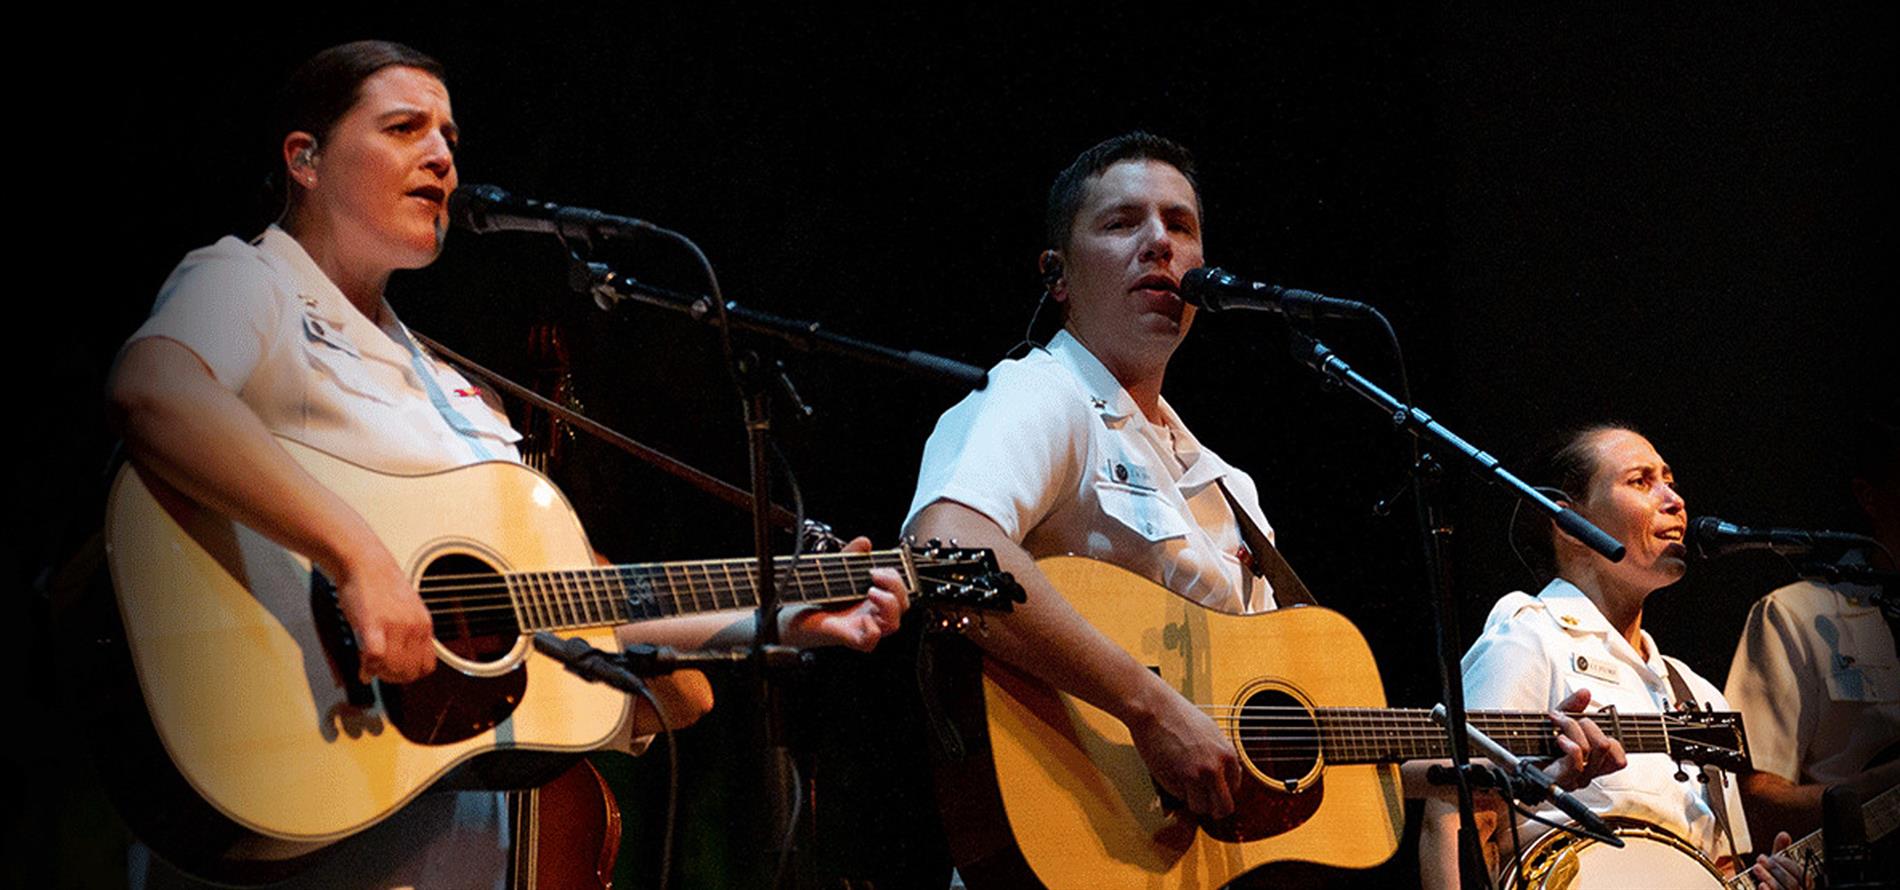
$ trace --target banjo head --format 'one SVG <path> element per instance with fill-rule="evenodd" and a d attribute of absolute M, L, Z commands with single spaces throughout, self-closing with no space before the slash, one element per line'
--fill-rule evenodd
<path fill-rule="evenodd" d="M 1635 819 L 1608 817 L 1612 832 L 1627 845 L 1621 849 L 1565 831 L 1550 831 L 1526 848 L 1520 859 L 1508 866 L 1500 886 L 1521 890 L 1618 890 L 1638 886 L 1660 890 L 1722 890 L 1724 884 L 1716 865 L 1689 842 L 1662 828 Z"/>

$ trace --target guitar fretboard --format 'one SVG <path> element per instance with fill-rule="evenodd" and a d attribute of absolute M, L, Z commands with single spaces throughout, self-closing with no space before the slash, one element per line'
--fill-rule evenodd
<path fill-rule="evenodd" d="M 497 575 L 424 577 L 420 589 L 436 614 L 492 615 L 509 610 L 522 632 L 570 630 L 706 612 L 756 608 L 758 604 L 758 569 L 755 559 L 731 559 L 608 566 L 571 570 L 511 572 Z M 928 563 L 930 558 L 895 549 L 883 551 L 779 557 L 774 560 L 776 590 L 784 604 L 841 602 L 863 597 L 870 584 L 873 568 L 896 569 L 909 589 L 917 588 L 912 562 Z"/>
<path fill-rule="evenodd" d="M 1445 731 L 1431 716 L 1431 712 L 1423 709 L 1321 708 L 1315 710 L 1325 758 L 1334 763 L 1370 763 L 1448 757 L 1450 753 Z M 1540 713 L 1474 710 L 1467 713 L 1470 723 L 1512 752 L 1525 757 L 1555 756 L 1559 751 L 1549 719 Z M 1630 753 L 1669 751 L 1669 730 L 1663 716 L 1599 713 L 1590 714 L 1607 736 L 1620 740 Z"/>

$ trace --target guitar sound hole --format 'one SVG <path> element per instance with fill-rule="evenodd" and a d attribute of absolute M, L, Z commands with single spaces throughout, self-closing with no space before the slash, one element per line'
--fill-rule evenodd
<path fill-rule="evenodd" d="M 421 745 L 451 744 L 474 736 L 507 720 L 523 699 L 527 674 L 520 663 L 495 676 L 472 676 L 439 661 L 435 671 L 409 684 L 381 684 L 384 705 L 392 723 L 404 737 Z M 470 555 L 456 554 L 438 558 L 426 566 L 419 590 L 432 615 L 436 639 L 454 654 L 478 664 L 496 662 L 511 651 L 521 637 L 510 599 L 500 575 L 487 563 Z"/>
<path fill-rule="evenodd" d="M 1307 776 L 1318 762 L 1319 735 L 1311 714 L 1298 699 L 1283 691 L 1266 689 L 1255 692 L 1244 701 L 1238 724 L 1240 747 L 1243 756 L 1263 774 L 1282 783 L 1297 781 Z"/>
<path fill-rule="evenodd" d="M 436 559 L 425 568 L 420 586 L 422 598 L 432 614 L 436 639 L 452 653 L 477 663 L 495 662 L 514 648 L 521 634 L 504 580 L 489 564 L 471 555 L 453 554 Z"/>

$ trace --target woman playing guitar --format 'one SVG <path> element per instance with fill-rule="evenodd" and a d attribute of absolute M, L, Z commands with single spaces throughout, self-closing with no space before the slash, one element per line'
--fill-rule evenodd
<path fill-rule="evenodd" d="M 1537 456 L 1528 479 L 1556 490 L 1547 492 L 1625 544 L 1628 555 L 1614 564 L 1542 520 L 1527 538 L 1549 582 L 1537 596 L 1514 592 L 1499 601 L 1486 619 L 1484 631 L 1463 658 L 1467 705 L 1473 708 L 1547 709 L 1586 686 L 1600 709 L 1610 705 L 1624 713 L 1657 713 L 1685 702 L 1728 709 L 1718 690 L 1679 662 L 1664 657 L 1641 623 L 1647 595 L 1680 579 L 1686 570 L 1686 503 L 1675 489 L 1672 470 L 1646 438 L 1625 427 L 1603 425 L 1568 434 Z M 1733 779 L 1717 771 L 1704 784 L 1661 754 L 1629 755 L 1627 769 L 1600 777 L 1576 795 L 1598 813 L 1645 823 L 1711 863 L 1731 873 L 1750 841 Z M 1419 848 L 1424 884 L 1435 889 L 1458 887 L 1455 810 L 1443 803 L 1428 800 Z M 1800 867 L 1786 856 L 1762 857 L 1751 874 L 1766 887 L 1803 887 Z M 1492 812 L 1484 823 L 1496 828 L 1489 852 L 1496 852 L 1511 826 Z M 1519 836 L 1535 837 L 1543 827 L 1534 822 L 1518 822 Z M 1777 852 L 1791 841 L 1784 831 L 1774 840 Z M 1552 808 L 1539 816 L 1561 822 Z M 1646 880 L 1669 880 L 1651 871 Z"/>

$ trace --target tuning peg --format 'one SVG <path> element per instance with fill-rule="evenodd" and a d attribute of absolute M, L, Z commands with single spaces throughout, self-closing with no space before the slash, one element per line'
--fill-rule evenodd
<path fill-rule="evenodd" d="M 1687 781 L 1688 776 L 1683 764 L 1679 762 L 1677 770 L 1673 775 L 1673 779 L 1678 782 L 1682 782 Z"/>

